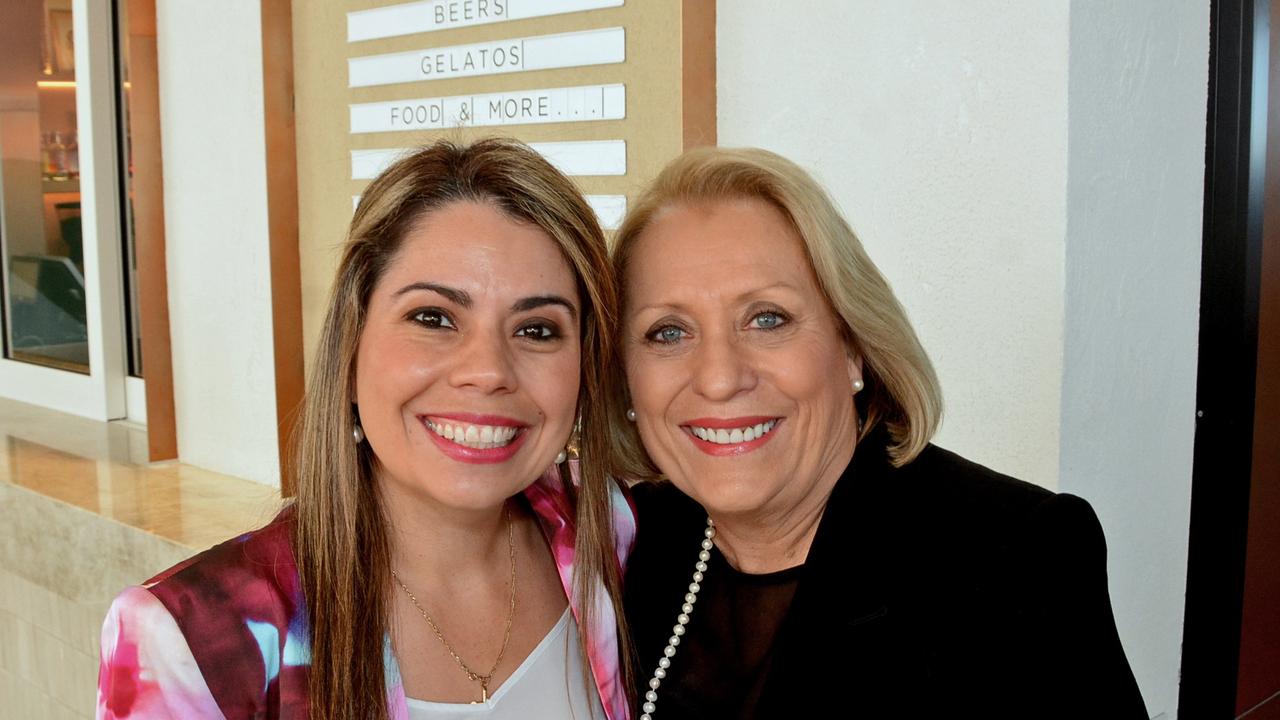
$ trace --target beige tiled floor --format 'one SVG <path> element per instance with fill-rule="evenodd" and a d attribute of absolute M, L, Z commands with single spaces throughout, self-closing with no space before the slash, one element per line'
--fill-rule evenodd
<path fill-rule="evenodd" d="M 0 399 L 0 699 L 0 720 L 23 718 L 92 718 L 96 690 L 98 627 L 112 597 L 125 585 L 139 582 L 192 553 L 268 521 L 281 504 L 276 489 L 177 463 L 147 464 L 145 430 L 118 423 L 99 423 Z"/>

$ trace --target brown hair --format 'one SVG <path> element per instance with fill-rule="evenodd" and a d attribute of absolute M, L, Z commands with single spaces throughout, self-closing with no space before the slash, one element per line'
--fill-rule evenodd
<path fill-rule="evenodd" d="M 356 353 L 372 288 L 395 258 L 409 226 L 424 214 L 454 202 L 489 202 L 511 217 L 538 227 L 555 241 L 576 276 L 583 305 L 581 381 L 578 405 L 584 433 L 580 440 L 581 488 L 568 487 L 578 506 L 574 595 L 583 614 L 584 643 L 596 609 L 596 581 L 602 581 L 617 614 L 623 658 L 628 657 L 606 469 L 610 449 L 607 434 L 590 430 L 604 425 L 603 361 L 610 356 L 618 294 L 597 218 L 573 184 L 535 151 L 513 140 L 485 139 L 466 146 L 443 140 L 396 161 L 368 186 L 352 219 L 312 366 L 298 440 L 298 473 L 293 544 L 309 615 L 311 640 L 310 717 L 332 720 L 387 717 L 382 641 L 388 630 L 390 562 L 388 531 L 373 473 L 376 460 L 367 444 L 352 443 L 355 420 L 352 404 Z"/>
<path fill-rule="evenodd" d="M 862 357 L 865 388 L 856 398 L 864 420 L 859 441 L 883 422 L 893 439 L 888 451 L 895 465 L 907 464 L 927 445 L 941 420 L 942 400 L 936 374 L 899 301 L 823 188 L 798 165 L 772 152 L 759 149 L 691 149 L 669 164 L 633 207 L 614 237 L 612 262 L 625 300 L 625 279 L 628 262 L 641 235 L 659 210 L 673 205 L 734 199 L 759 199 L 778 209 L 797 232 L 821 289 L 842 324 L 846 342 Z M 622 361 L 615 359 L 610 386 L 609 420 L 615 444 L 615 471 L 627 478 L 655 478 L 661 475 L 642 447 L 633 423 L 624 418 L 629 403 Z M 619 340 L 614 345 L 620 351 L 624 344 Z"/>

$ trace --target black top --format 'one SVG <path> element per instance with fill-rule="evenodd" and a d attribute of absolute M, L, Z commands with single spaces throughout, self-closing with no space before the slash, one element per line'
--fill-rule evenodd
<path fill-rule="evenodd" d="M 732 613 L 759 601 L 749 576 L 724 572 L 729 566 L 714 554 L 688 628 L 659 692 L 655 720 L 721 717 L 889 717 L 950 716 L 962 711 L 986 718 L 1147 718 L 1146 710 L 1116 633 L 1107 588 L 1104 538 L 1096 517 L 1086 501 L 1008 478 L 931 445 L 906 467 L 892 468 L 885 451 L 887 435 L 879 431 L 863 441 L 833 491 L 804 566 L 793 570 L 794 595 L 773 634 L 767 611 L 746 622 Z M 626 610 L 637 653 L 637 711 L 687 591 L 706 518 L 705 511 L 670 484 L 645 484 L 634 487 L 639 516 L 638 537 L 626 577 Z"/>
<path fill-rule="evenodd" d="M 762 688 L 771 668 L 775 636 L 790 607 L 803 566 L 766 574 L 747 574 L 734 569 L 717 549 L 713 549 L 696 602 L 667 679 L 660 688 L 662 717 L 754 717 Z M 688 573 L 690 582 L 702 538 L 701 534 L 687 538 Z M 670 625 L 674 626 L 681 607 L 679 603 L 668 608 Z M 647 682 L 656 664 L 656 656 L 643 671 Z"/>

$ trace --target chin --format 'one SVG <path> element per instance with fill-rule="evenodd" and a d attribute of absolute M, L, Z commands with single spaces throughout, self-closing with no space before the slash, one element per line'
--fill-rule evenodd
<path fill-rule="evenodd" d="M 730 515 L 756 512 L 766 505 L 769 495 L 761 485 L 761 476 L 757 475 L 744 476 L 736 473 L 731 476 L 719 476 L 709 473 L 699 476 L 696 483 L 676 483 L 685 493 L 699 502 L 712 515 Z"/>
<path fill-rule="evenodd" d="M 502 505 L 506 500 L 524 490 L 530 483 L 513 482 L 509 475 L 466 472 L 454 474 L 449 482 L 441 482 L 443 476 L 420 477 L 415 485 L 416 493 L 431 502 L 452 509 L 468 511 L 483 511 Z"/>
<path fill-rule="evenodd" d="M 484 511 L 500 506 L 513 496 L 519 493 L 524 488 L 499 488 L 491 486 L 465 486 L 446 490 L 438 493 L 427 492 L 437 502 L 453 509 L 468 511 Z"/>

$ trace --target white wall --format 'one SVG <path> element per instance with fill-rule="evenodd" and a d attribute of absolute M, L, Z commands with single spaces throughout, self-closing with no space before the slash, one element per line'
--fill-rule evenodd
<path fill-rule="evenodd" d="M 1065 331 L 1060 488 L 1092 500 L 1108 533 L 1114 611 L 1132 664 L 1152 713 L 1176 709 L 1184 603 L 1193 450 L 1209 32 L 1208 0 L 1128 2 L 1074 0 L 1071 11 L 1069 161 Z"/>
<path fill-rule="evenodd" d="M 938 442 L 1006 472 L 1052 488 L 1057 483 L 1067 176 L 1067 2 L 1018 3 L 988 0 L 962 2 L 899 0 L 894 2 L 823 0 L 798 6 L 766 0 L 733 0 L 717 7 L 718 129 L 720 145 L 757 145 L 780 153 L 808 167 L 827 186 L 905 306 L 937 368 L 944 390 L 946 416 Z"/>
<path fill-rule="evenodd" d="M 765 0 L 735 0 L 717 3 L 718 122 L 721 145 L 756 145 L 779 151 L 812 170 L 828 187 L 899 294 L 939 370 L 948 412 L 938 442 L 984 464 L 1039 484 L 1081 495 L 1095 504 L 1108 536 L 1112 596 L 1121 636 L 1152 715 L 1176 715 L 1193 437 L 1208 41 L 1208 0 L 1045 0 L 1041 2 L 814 0 L 802 6 Z"/>
<path fill-rule="evenodd" d="M 156 5 L 165 201 L 167 268 L 175 402 L 179 458 L 183 462 L 269 484 L 279 485 L 265 161 L 261 33 L 258 3 L 193 0 L 160 0 Z"/>

